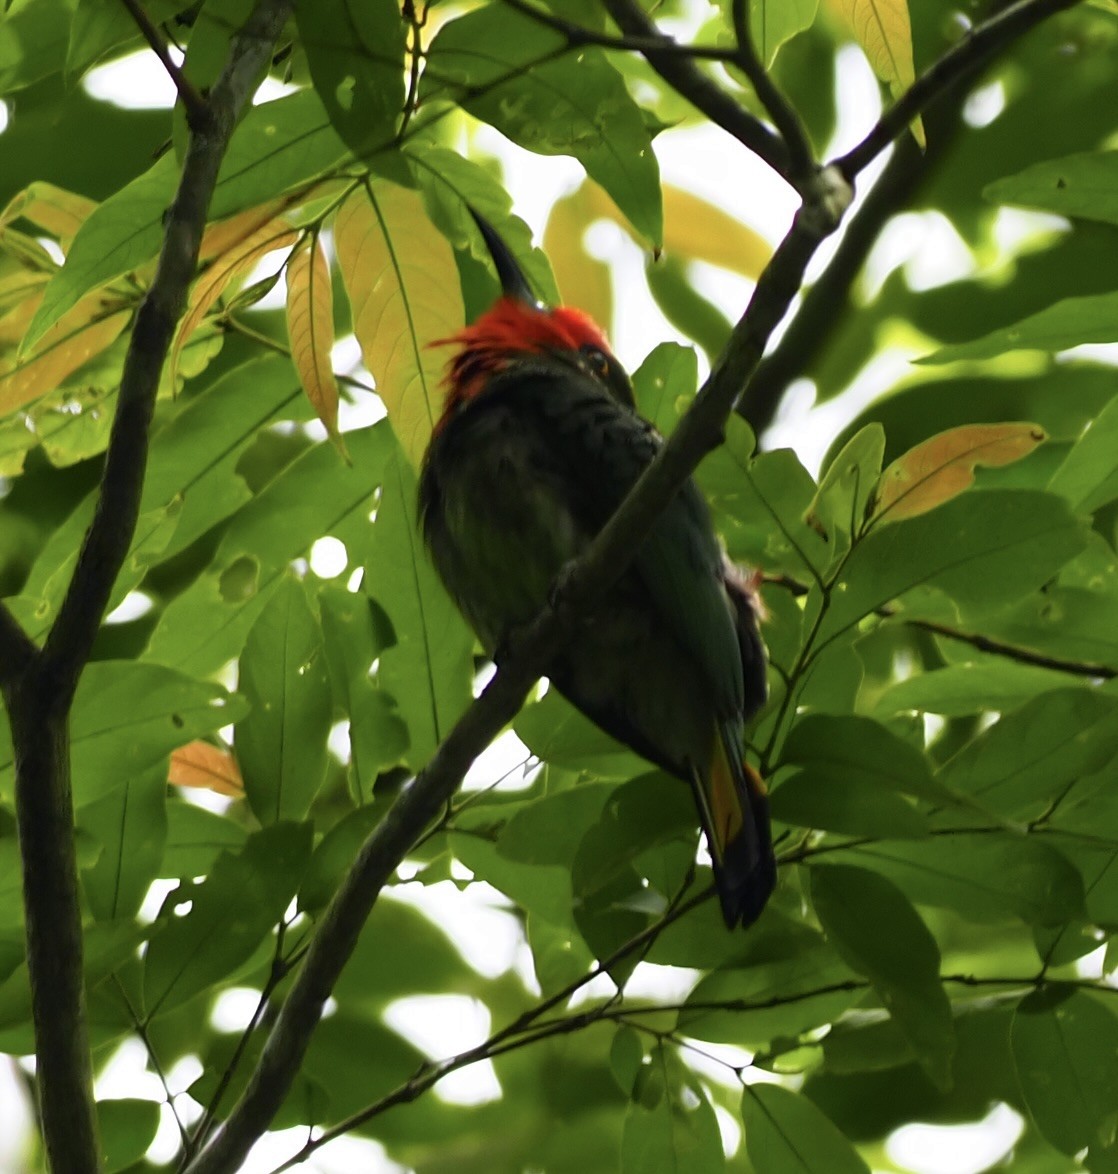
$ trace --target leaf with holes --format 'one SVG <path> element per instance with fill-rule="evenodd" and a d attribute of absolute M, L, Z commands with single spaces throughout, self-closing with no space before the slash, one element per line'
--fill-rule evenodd
<path fill-rule="evenodd" d="M 239 687 L 252 709 L 235 727 L 235 746 L 249 803 L 262 825 L 305 816 L 324 778 L 332 710 L 329 680 L 320 627 L 308 604 L 304 585 L 289 577 L 284 579 L 250 630 L 239 664 Z"/>

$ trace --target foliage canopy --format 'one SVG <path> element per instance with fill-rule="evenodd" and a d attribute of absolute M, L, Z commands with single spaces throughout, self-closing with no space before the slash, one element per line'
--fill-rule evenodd
<path fill-rule="evenodd" d="M 657 3 L 652 18 L 689 36 L 668 43 L 633 0 L 420 6 L 409 0 L 263 0 L 286 21 L 264 74 L 289 88 L 242 113 L 215 178 L 194 280 L 150 390 L 155 409 L 134 534 L 105 584 L 107 610 L 67 713 L 83 955 L 60 950 L 59 970 L 82 968 L 95 1073 L 126 1039 L 141 1039 L 183 1137 L 150 1150 L 161 1111 L 141 1093 L 98 1106 L 104 1170 L 238 1169 L 239 1160 L 203 1150 L 244 1092 L 300 974 L 337 946 L 331 1010 L 283 1076 L 262 1068 L 279 1111 L 239 1134 L 246 1148 L 266 1126 L 315 1128 L 298 1161 L 341 1133 L 370 1138 L 414 1170 L 748 1171 L 788 1174 L 898 1169 L 884 1143 L 905 1122 L 976 1122 L 1001 1102 L 1020 1113 L 1021 1134 L 995 1167 L 1023 1171 L 1118 1170 L 1118 882 L 1118 388 L 1112 350 L 1072 348 L 1118 342 L 1117 10 L 1022 0 L 986 41 L 967 30 L 1005 6 L 905 5 L 872 0 Z M 748 336 L 768 350 L 697 473 L 731 557 L 763 572 L 771 699 L 749 733 L 749 751 L 772 789 L 782 884 L 754 929 L 729 935 L 718 917 L 685 789 L 610 740 L 551 692 L 535 691 L 511 724 L 531 757 L 481 772 L 415 835 L 397 837 L 384 892 L 351 943 L 332 919 L 333 901 L 370 831 L 392 837 L 392 810 L 467 709 L 489 669 L 431 569 L 415 529 L 416 471 L 440 408 L 445 339 L 491 302 L 498 288 L 468 204 L 498 227 L 545 298 L 564 296 L 607 322 L 631 300 L 583 244 L 590 221 L 613 220 L 645 251 L 647 289 L 685 342 L 652 342 L 633 379 L 641 411 L 671 437 L 696 400 L 700 367 L 732 368 Z M 40 1027 L 25 938 L 36 898 L 20 889 L 22 631 L 39 648 L 58 621 L 96 503 L 129 348 L 144 351 L 137 309 L 163 288 L 156 260 L 223 68 L 252 4 L 152 0 L 140 7 L 111 0 L 14 0 L 0 19 L 0 91 L 11 117 L 0 138 L 0 673 L 12 720 L 0 718 L 0 1050 L 31 1055 Z M 890 156 L 770 344 L 802 275 L 751 226 L 741 192 L 717 206 L 660 180 L 656 141 L 705 120 L 720 123 L 728 151 L 754 151 L 816 210 L 853 52 L 876 71 L 889 117 L 831 173 L 853 183 L 893 137 Z M 913 361 L 835 437 L 819 478 L 765 436 L 795 379 L 830 401 L 898 354 Z M 587 180 L 554 203 L 541 251 L 512 205 L 481 124 L 530 153 L 573 156 Z M 184 48 L 174 112 L 124 110 L 89 97 L 82 76 L 145 43 Z M 400 1014 L 424 995 L 473 1000 L 492 1034 L 467 1050 L 420 1045 Z M 912 268 L 864 268 L 882 235 L 925 231 L 965 255 L 963 275 L 926 287 Z M 520 944 L 498 965 L 455 922 L 481 901 L 503 908 Z M 701 261 L 760 282 L 743 327 L 701 292 Z M 500 1091 L 480 1105 L 440 1098 L 440 1078 L 488 1062 Z M 256 1008 L 242 1031 L 213 1010 L 247 988 Z M 338 373 L 336 341 L 355 334 L 365 368 Z"/>

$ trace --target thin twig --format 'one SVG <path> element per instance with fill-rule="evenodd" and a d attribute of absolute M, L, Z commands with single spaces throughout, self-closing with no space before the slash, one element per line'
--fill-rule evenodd
<path fill-rule="evenodd" d="M 1081 0 L 1020 0 L 1003 11 L 969 30 L 956 44 L 935 61 L 883 115 L 865 139 L 845 155 L 834 161 L 834 165 L 851 182 L 944 91 L 983 66 L 993 54 L 1055 13 L 1075 6 Z"/>
<path fill-rule="evenodd" d="M 643 50 L 644 57 L 661 78 L 714 123 L 755 153 L 777 173 L 791 182 L 789 157 L 786 145 L 773 131 L 700 70 L 693 56 L 672 50 L 675 43 L 661 34 L 634 0 L 604 0 L 605 6 L 614 21 L 626 36 L 640 38 L 656 46 Z"/>
<path fill-rule="evenodd" d="M 694 60 L 705 60 L 729 64 L 737 59 L 735 50 L 710 46 L 680 44 L 669 37 L 658 33 L 652 36 L 615 36 L 590 29 L 552 14 L 524 0 L 502 0 L 506 5 L 564 36 L 569 48 L 576 49 L 583 46 L 595 46 L 623 52 L 674 54 Z"/>
<path fill-rule="evenodd" d="M 966 632 L 934 621 L 918 619 L 907 619 L 902 615 L 898 615 L 907 625 L 950 639 L 968 644 L 984 652 L 1010 659 L 1021 663 L 1100 680 L 1111 680 L 1118 676 L 1118 670 L 1111 666 L 1090 662 L 1077 661 L 1051 656 L 976 633 Z M 888 617 L 898 614 L 882 608 L 880 612 Z"/>
<path fill-rule="evenodd" d="M 809 137 L 796 111 L 770 77 L 757 52 L 750 33 L 745 0 L 732 0 L 732 16 L 737 44 L 735 62 L 749 80 L 759 100 L 772 119 L 788 150 L 790 178 L 799 185 L 814 171 L 816 164 Z"/>
<path fill-rule="evenodd" d="M 150 19 L 139 0 L 121 0 L 146 41 L 161 63 L 175 86 L 186 113 L 188 125 L 191 129 L 200 132 L 208 128 L 210 108 L 205 99 L 197 90 L 171 57 L 159 30 Z"/>

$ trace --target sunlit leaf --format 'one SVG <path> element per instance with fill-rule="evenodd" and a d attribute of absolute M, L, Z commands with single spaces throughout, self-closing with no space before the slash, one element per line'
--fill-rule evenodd
<path fill-rule="evenodd" d="M 108 303 L 100 294 L 92 294 L 52 325 L 33 347 L 0 374 L 0 416 L 27 405 L 55 388 L 85 364 L 107 348 L 121 333 L 132 317 L 132 308 L 119 309 L 117 304 Z"/>
<path fill-rule="evenodd" d="M 585 46 L 576 54 L 562 54 L 563 36 L 517 11 L 485 6 L 444 25 L 429 47 L 421 92 L 424 99 L 459 95 L 463 106 L 525 148 L 545 155 L 570 154 L 580 161 L 590 177 L 606 189 L 640 234 L 655 246 L 661 241 L 662 217 L 658 165 L 642 115 L 619 74 L 597 47 Z"/>
<path fill-rule="evenodd" d="M 771 66 L 781 45 L 803 30 L 810 27 L 814 20 L 819 0 L 752 0 L 748 5 L 750 34 L 759 57 L 765 66 Z"/>
<path fill-rule="evenodd" d="M 446 359 L 443 351 L 431 348 L 433 343 L 450 338 L 464 323 L 456 264 L 450 245 L 432 226 L 418 194 L 389 182 L 371 180 L 351 194 L 339 210 L 335 224 L 335 246 L 353 313 L 354 329 L 394 430 L 410 462 L 418 467 L 435 422 L 441 413 L 441 381 Z"/>
<path fill-rule="evenodd" d="M 303 584 L 289 577 L 282 582 L 250 630 L 239 663 L 239 689 L 252 708 L 235 726 L 235 748 L 250 806 L 262 825 L 305 817 L 324 778 L 331 713 L 331 697 L 321 631 L 308 602 Z"/>
<path fill-rule="evenodd" d="M 375 151 L 390 145 L 404 104 L 405 86 L 404 73 L 405 27 L 397 0 L 300 0 L 296 5 L 296 18 L 313 80 L 339 134 L 359 159 L 366 162 Z"/>
<path fill-rule="evenodd" d="M 287 265 L 287 322 L 293 360 L 305 393 L 330 436 L 344 454 L 344 443 L 338 430 L 338 388 L 331 364 L 331 351 L 334 341 L 333 300 L 328 261 L 317 236 L 309 236 L 292 254 Z"/>
<path fill-rule="evenodd" d="M 244 782 L 235 758 L 229 751 L 203 740 L 197 740 L 178 748 L 171 753 L 167 782 L 176 786 L 205 789 L 233 798 L 241 798 L 244 794 Z"/>
<path fill-rule="evenodd" d="M 926 512 L 958 495 L 973 483 L 977 466 L 1000 467 L 1025 457 L 1047 439 L 1044 429 L 1030 422 L 963 426 L 938 434 L 894 461 L 882 474 L 873 505 L 873 518 L 897 521 Z"/>
<path fill-rule="evenodd" d="M 286 248 L 298 240 L 299 233 L 281 218 L 267 222 L 218 255 L 202 273 L 192 288 L 186 312 L 181 319 L 171 350 L 170 369 L 174 378 L 182 348 L 217 301 L 231 284 L 249 272 L 256 264 L 270 253 Z"/>
<path fill-rule="evenodd" d="M 94 200 L 43 181 L 36 181 L 12 198 L 0 214 L 0 228 L 22 218 L 42 229 L 64 244 L 71 240 L 97 205 Z"/>
<path fill-rule="evenodd" d="M 664 185 L 664 252 L 712 264 L 755 280 L 771 257 L 772 247 L 759 233 L 718 206 L 690 191 L 671 185 Z"/>
<path fill-rule="evenodd" d="M 1017 174 L 995 181 L 984 190 L 983 195 L 991 201 L 1043 209 L 1059 215 L 1089 219 L 1118 225 L 1118 150 L 1092 151 L 1034 163 Z"/>

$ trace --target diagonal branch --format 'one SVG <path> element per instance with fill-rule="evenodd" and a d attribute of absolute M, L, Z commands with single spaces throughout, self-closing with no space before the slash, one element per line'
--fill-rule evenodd
<path fill-rule="evenodd" d="M 745 0 L 732 0 L 732 17 L 737 44 L 736 63 L 749 80 L 759 100 L 772 119 L 788 150 L 790 175 L 798 184 L 803 182 L 815 169 L 815 161 L 809 138 L 797 112 L 771 78 L 758 54 L 749 29 Z"/>
<path fill-rule="evenodd" d="M 188 124 L 191 128 L 199 131 L 207 127 L 211 108 L 170 56 L 167 46 L 154 23 L 150 19 L 139 0 L 121 0 L 146 41 L 161 63 L 175 86 L 186 112 Z"/>
<path fill-rule="evenodd" d="M 14 750 L 16 811 L 23 881 L 28 967 L 42 1130 L 49 1167 L 60 1174 L 95 1174 L 101 1168 L 84 989 L 82 923 L 74 836 L 70 768 L 69 714 L 74 693 L 134 534 L 147 456 L 149 428 L 161 370 L 196 267 L 200 240 L 219 166 L 240 113 L 252 94 L 291 5 L 291 0 L 260 0 L 234 44 L 227 65 L 208 100 L 203 129 L 194 124 L 177 196 L 170 210 L 156 274 L 138 315 L 129 345 L 94 515 L 60 611 L 41 651 L 22 632 L 8 609 L 0 607 L 0 676 Z"/>
<path fill-rule="evenodd" d="M 562 572 L 549 605 L 521 631 L 487 687 L 454 726 L 431 759 L 366 840 L 320 922 L 305 959 L 266 1042 L 259 1063 L 227 1121 L 205 1149 L 186 1165 L 183 1174 L 225 1174 L 238 1168 L 279 1109 L 297 1073 L 325 1003 L 380 893 L 409 849 L 454 794 L 471 762 L 514 716 L 548 661 L 569 637 L 574 618 L 590 609 L 631 562 L 659 515 L 704 456 L 721 442 L 724 424 L 756 368 L 769 339 L 799 291 L 808 262 L 841 220 L 853 194 L 840 172 L 832 166 L 812 176 L 805 185 L 805 201 L 757 285 L 747 307 L 702 389 L 671 437 L 585 553 Z M 658 35 L 630 0 L 604 0 L 613 17 L 627 35 Z M 687 67 L 686 87 L 698 69 L 683 57 L 660 57 L 648 59 L 672 85 L 670 63 Z M 766 152 L 779 159 L 783 175 L 788 162 L 783 146 L 767 128 L 749 119 L 765 133 Z M 1043 14 L 1072 0 L 1025 0 L 1025 7 Z M 1006 27 L 1005 39 L 1041 19 Z M 731 99 L 698 74 L 725 102 Z M 954 74 L 947 71 L 941 84 L 948 85 Z M 902 132 L 907 118 L 893 132 Z"/>
<path fill-rule="evenodd" d="M 149 428 L 160 374 L 193 277 L 206 216 L 221 161 L 241 110 L 250 97 L 260 71 L 270 59 L 272 48 L 291 7 L 291 0 L 261 0 L 234 43 L 229 64 L 213 88 L 209 100 L 209 128 L 192 133 L 179 189 L 168 213 L 163 245 L 153 283 L 139 310 L 124 365 L 119 397 L 93 519 L 79 555 L 75 571 L 43 650 L 42 674 L 50 678 L 58 706 L 68 706 L 81 670 L 87 660 L 114 583 L 129 548 L 138 515 L 146 461 Z"/>
<path fill-rule="evenodd" d="M 913 84 L 882 116 L 867 136 L 847 154 L 834 161 L 835 165 L 850 182 L 943 93 L 961 79 L 973 74 L 1001 49 L 1055 13 L 1076 6 L 1081 0 L 1020 0 L 1003 11 L 969 30 L 962 38 L 918 77 Z"/>
<path fill-rule="evenodd" d="M 782 140 L 762 122 L 750 113 L 733 97 L 702 72 L 692 56 L 678 52 L 673 41 L 662 34 L 633 0 L 604 0 L 605 7 L 624 35 L 664 46 L 644 49 L 643 55 L 660 77 L 708 118 L 756 154 L 780 175 L 791 182 L 788 151 Z"/>

